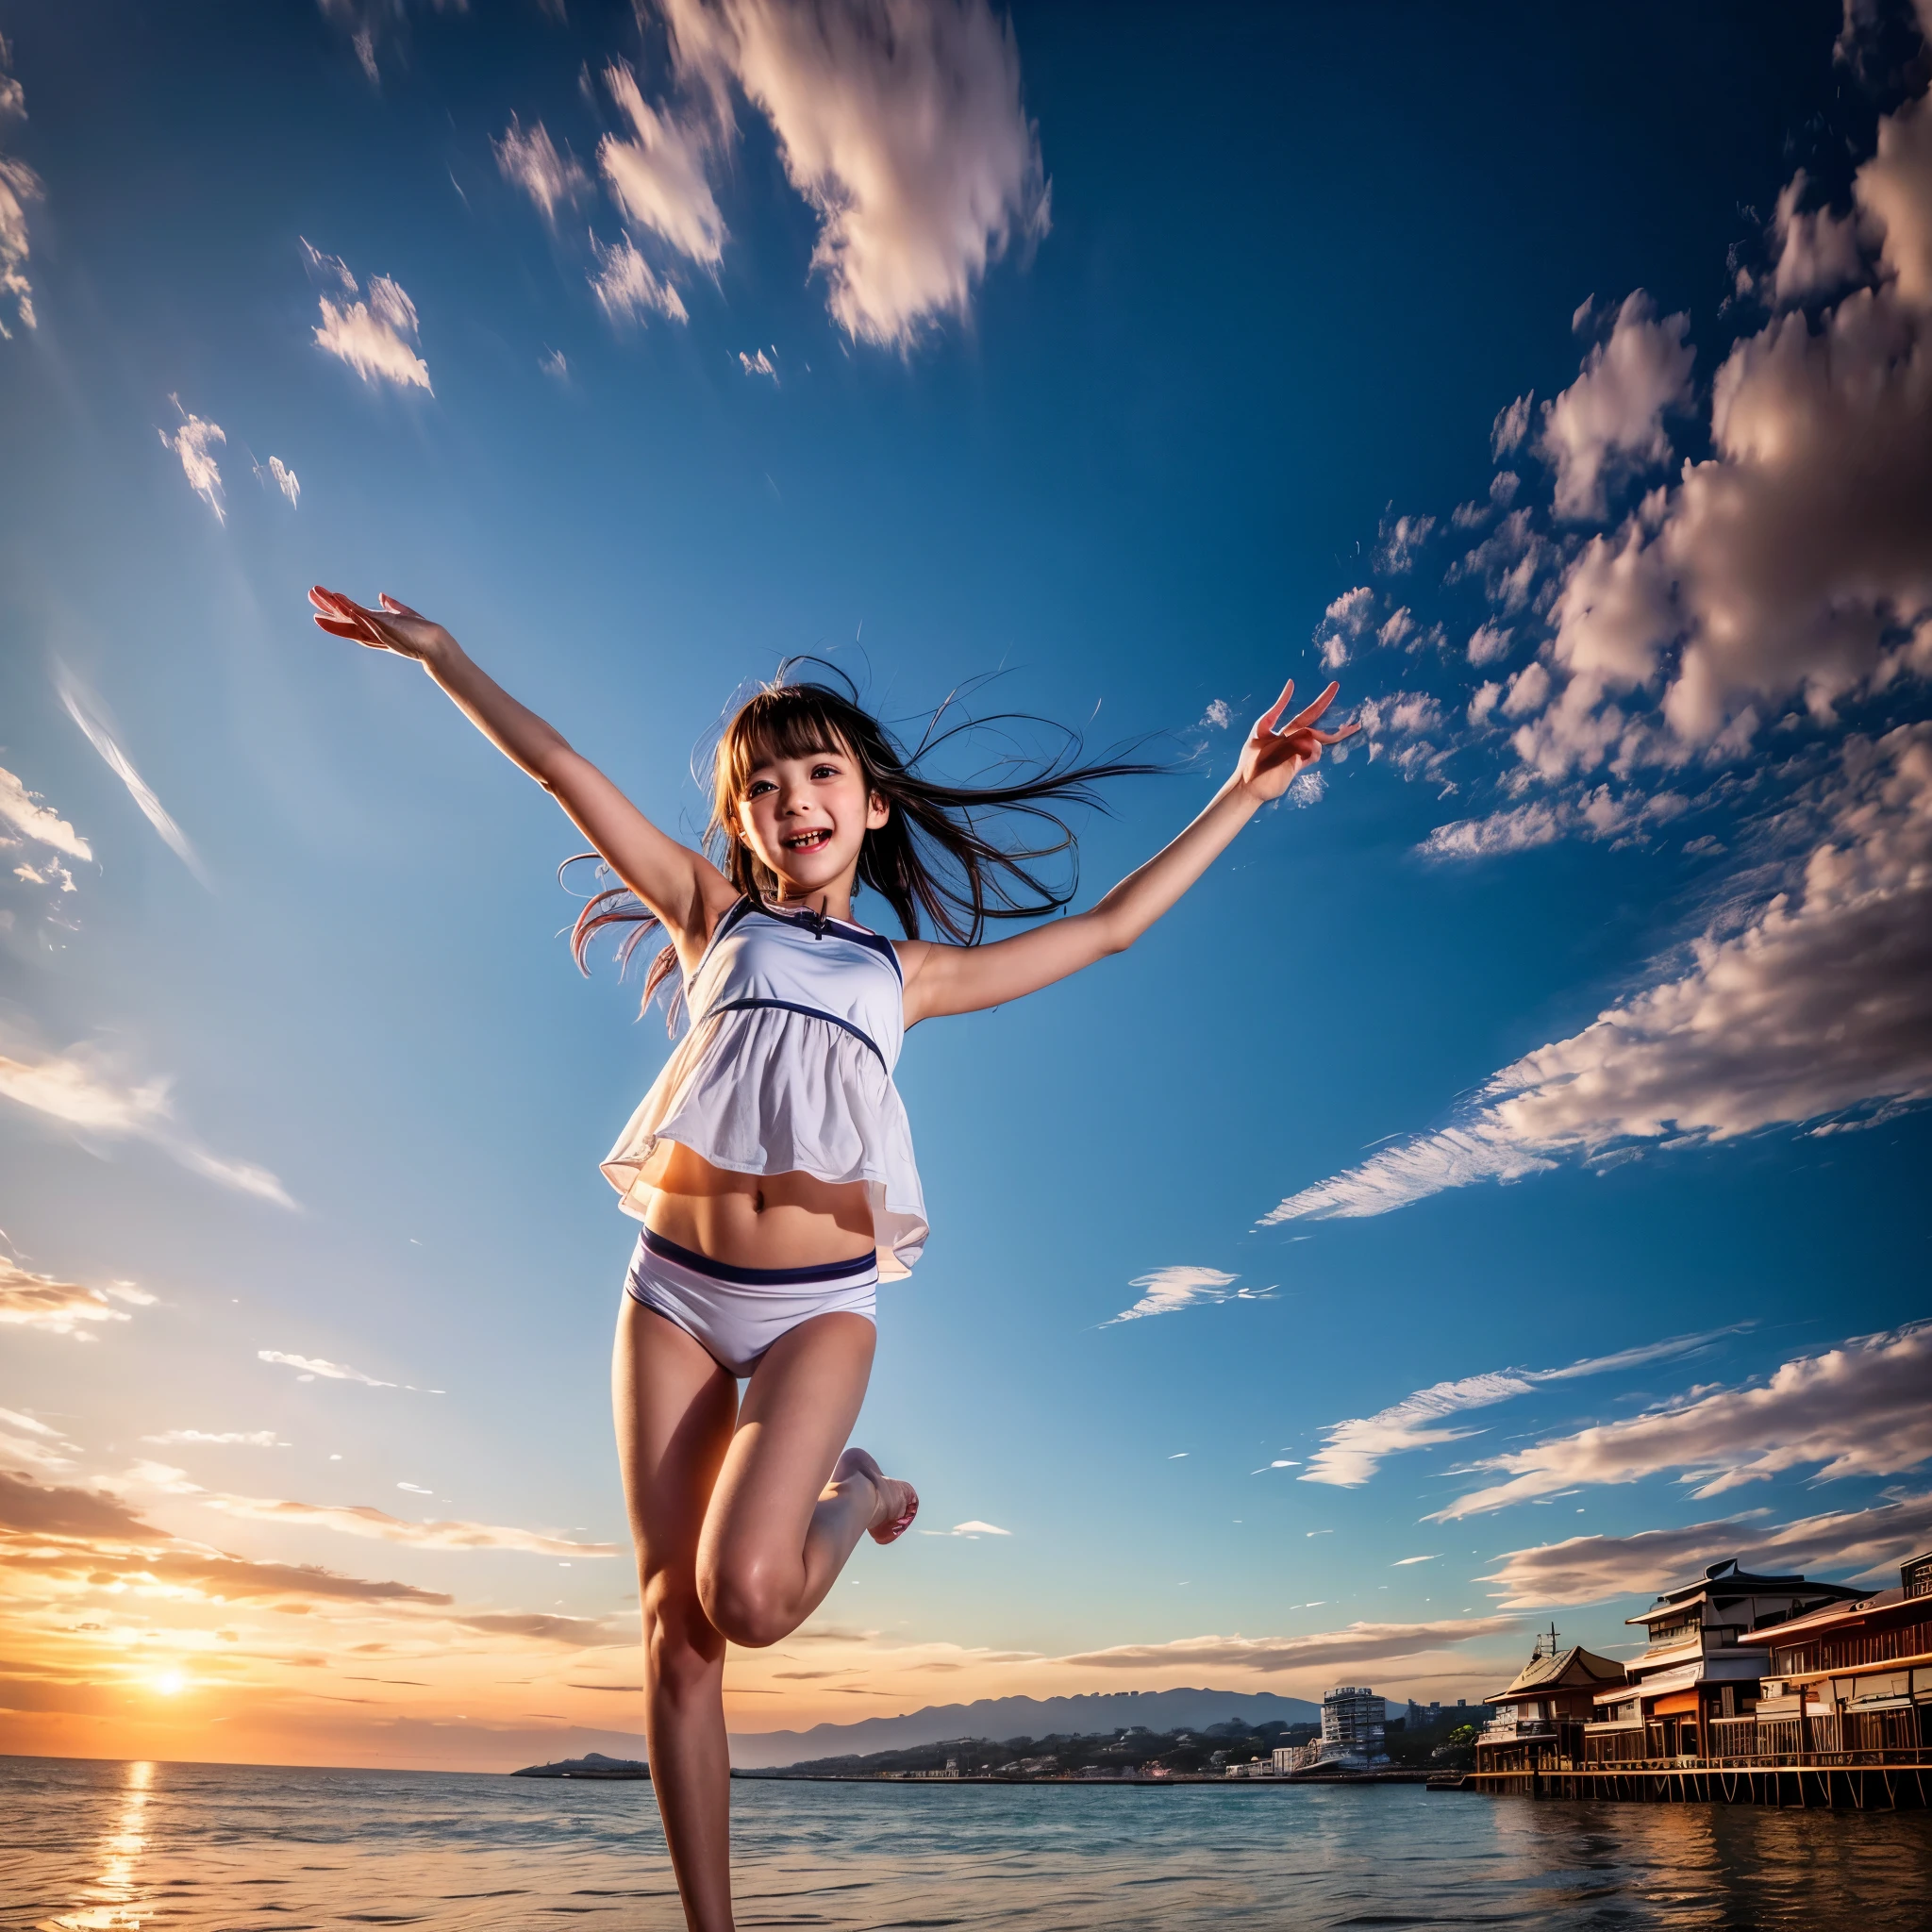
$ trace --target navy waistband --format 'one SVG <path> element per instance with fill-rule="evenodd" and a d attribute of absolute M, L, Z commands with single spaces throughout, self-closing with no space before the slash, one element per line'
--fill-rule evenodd
<path fill-rule="evenodd" d="M 858 1026 L 839 1016 L 807 1005 L 771 997 L 746 996 L 716 1004 L 709 1008 L 705 1016 L 735 1010 L 764 1008 L 780 1009 L 824 1021 L 845 1031 L 857 1039 L 877 1058 L 882 1067 L 886 1066 L 885 1057 L 875 1042 Z"/>
<path fill-rule="evenodd" d="M 640 1233 L 640 1243 L 652 1254 L 691 1271 L 730 1284 L 765 1288 L 781 1288 L 796 1284 L 818 1284 L 852 1280 L 876 1269 L 876 1256 L 863 1256 L 847 1260 L 781 1269 L 748 1268 L 724 1262 L 686 1248 L 646 1226 Z"/>

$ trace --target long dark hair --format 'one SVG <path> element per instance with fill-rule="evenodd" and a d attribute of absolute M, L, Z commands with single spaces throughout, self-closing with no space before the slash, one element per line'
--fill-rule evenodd
<path fill-rule="evenodd" d="M 1041 725 L 1045 722 L 1014 712 L 948 723 L 958 698 L 941 704 L 909 754 L 858 701 L 857 688 L 840 669 L 814 658 L 793 658 L 732 715 L 716 746 L 705 849 L 741 891 L 758 902 L 780 884 L 738 833 L 738 806 L 753 771 L 773 760 L 842 750 L 857 760 L 867 787 L 891 808 L 886 825 L 865 832 L 857 879 L 887 899 L 908 938 L 919 939 L 925 919 L 946 939 L 969 946 L 981 941 L 988 922 L 1042 917 L 1069 904 L 1077 889 L 1076 836 L 1054 807 L 1075 805 L 1107 809 L 1093 787 L 1102 779 L 1163 772 L 1163 765 L 1119 758 L 1080 764 L 1080 736 L 1060 726 L 1061 748 L 1029 773 L 994 783 L 955 786 L 923 774 L 919 764 L 967 731 L 1007 724 Z M 571 932 L 573 958 L 587 974 L 590 943 L 607 928 L 628 927 L 617 948 L 621 972 L 658 920 L 626 887 L 615 886 L 597 891 L 585 904 Z M 1017 843 L 990 838 L 980 823 L 987 812 L 1017 815 L 1050 836 L 1044 843 Z M 641 1012 L 678 966 L 675 948 L 666 944 L 644 978 Z M 1040 865 L 1062 853 L 1073 855 L 1062 885 L 1041 876 Z M 846 688 L 791 675 L 800 664 L 816 664 Z M 582 854 L 565 862 L 563 869 L 597 855 Z"/>

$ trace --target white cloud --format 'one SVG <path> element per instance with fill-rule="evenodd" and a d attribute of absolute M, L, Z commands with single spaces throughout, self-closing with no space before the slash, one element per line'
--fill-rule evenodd
<path fill-rule="evenodd" d="M 1618 1146 L 1727 1141 L 1756 1130 L 1873 1108 L 1894 1108 L 1932 1098 L 1932 724 L 1847 741 L 1835 787 L 1818 808 L 1819 832 L 1790 888 L 1777 893 L 1722 937 L 1715 928 L 1690 946 L 1689 967 L 1610 1008 L 1581 1032 L 1540 1048 L 1493 1076 L 1475 1102 L 1449 1127 L 1384 1148 L 1360 1166 L 1283 1200 L 1262 1223 L 1382 1213 L 1449 1188 L 1522 1176 Z"/>
<path fill-rule="evenodd" d="M 969 1520 L 945 1530 L 932 1530 L 922 1532 L 927 1536 L 975 1539 L 984 1536 L 1010 1537 L 1011 1531 L 976 1520 Z"/>
<path fill-rule="evenodd" d="M 616 1544 L 582 1543 L 544 1533 L 459 1520 L 425 1523 L 408 1522 L 369 1506 L 320 1506 L 292 1501 L 222 1494 L 202 1494 L 202 1504 L 228 1515 L 262 1522 L 294 1524 L 416 1548 L 459 1550 L 493 1549 L 576 1558 L 608 1557 L 624 1554 Z"/>
<path fill-rule="evenodd" d="M 266 467 L 255 465 L 255 473 L 258 480 L 266 478 L 268 484 L 279 491 L 292 508 L 299 508 L 300 482 L 294 472 L 278 458 L 272 455 Z"/>
<path fill-rule="evenodd" d="M 44 187 L 37 174 L 24 162 L 0 154 L 0 299 L 10 300 L 18 322 L 28 329 L 36 326 L 32 289 L 26 271 L 30 251 L 26 204 L 44 198 Z M 0 321 L 0 340 L 10 340 L 11 332 Z"/>
<path fill-rule="evenodd" d="M 568 382 L 570 373 L 567 359 L 561 350 L 551 350 L 540 358 L 539 365 L 541 372 L 559 382 Z"/>
<path fill-rule="evenodd" d="M 1206 708 L 1198 728 L 1227 729 L 1232 722 L 1232 710 L 1227 701 L 1217 698 L 1210 701 Z"/>
<path fill-rule="evenodd" d="M 491 144 L 502 176 L 527 193 L 546 222 L 554 230 L 558 208 L 572 208 L 591 191 L 589 175 L 567 149 L 560 155 L 541 120 L 525 134 L 515 114 L 502 137 L 492 139 Z"/>
<path fill-rule="evenodd" d="M 262 1167 L 212 1155 L 175 1118 L 165 1078 L 134 1087 L 118 1078 L 87 1048 L 76 1045 L 62 1056 L 46 1056 L 31 1062 L 0 1056 L 0 1095 L 70 1128 L 86 1139 L 141 1138 L 157 1144 L 188 1169 L 226 1187 L 292 1210 L 296 1207 L 276 1176 Z"/>
<path fill-rule="evenodd" d="M 1146 1291 L 1140 1301 L 1101 1326 L 1179 1311 L 1194 1305 L 1238 1299 L 1259 1300 L 1273 1297 L 1274 1287 L 1236 1290 L 1233 1286 L 1240 1276 L 1210 1268 L 1178 1265 L 1160 1268 L 1130 1281 L 1129 1286 Z"/>
<path fill-rule="evenodd" d="M 1688 341 L 1689 316 L 1680 313 L 1657 322 L 1650 298 L 1641 290 L 1626 298 L 1616 318 L 1609 340 L 1591 350 L 1575 383 L 1544 407 L 1538 450 L 1556 469 L 1555 509 L 1563 518 L 1600 518 L 1605 514 L 1607 486 L 1617 475 L 1667 461 L 1671 451 L 1662 425 L 1666 410 L 1686 407 L 1690 397 L 1690 377 L 1694 353 Z"/>
<path fill-rule="evenodd" d="M 154 1298 L 129 1284 L 122 1284 L 107 1292 L 37 1274 L 0 1257 L 0 1325 L 26 1326 L 64 1337 L 84 1340 L 102 1324 L 130 1320 L 125 1310 L 114 1307 L 109 1297 L 139 1306 L 151 1304 Z"/>
<path fill-rule="evenodd" d="M 258 1350 L 258 1358 L 268 1363 L 291 1367 L 300 1372 L 298 1379 L 310 1380 L 317 1378 L 351 1381 L 373 1388 L 402 1389 L 408 1392 L 444 1393 L 439 1390 L 418 1390 L 413 1386 L 382 1380 L 352 1367 L 325 1359 L 275 1350 Z"/>
<path fill-rule="evenodd" d="M 121 747 L 92 693 L 65 666 L 58 668 L 55 680 L 64 708 L 114 774 L 122 781 L 141 811 L 164 841 L 203 886 L 211 889 L 211 884 L 196 851 Z"/>
<path fill-rule="evenodd" d="M 291 1446 L 281 1440 L 275 1429 L 210 1432 L 190 1427 L 173 1429 L 141 1438 L 142 1441 L 160 1445 L 174 1444 L 273 1447 Z"/>
<path fill-rule="evenodd" d="M 1551 544 L 1532 528 L 1532 513 L 1527 506 L 1504 514 L 1491 533 L 1449 568 L 1443 581 L 1453 584 L 1471 577 L 1481 577 L 1489 599 L 1507 615 L 1524 608 L 1530 601 L 1539 575 L 1553 555 Z"/>
<path fill-rule="evenodd" d="M 1891 1567 L 1932 1541 L 1932 1492 L 1891 1494 L 1870 1507 L 1802 1518 L 1771 1528 L 1761 1525 L 1762 1511 L 1624 1537 L 1586 1536 L 1507 1553 L 1484 1581 L 1501 1585 L 1502 1609 L 1525 1610 L 1559 1605 L 1594 1603 L 1627 1594 L 1648 1595 L 1687 1580 L 1713 1563 L 1734 1556 L 1748 1569 L 1774 1573 L 1848 1571 L 1867 1582 L 1896 1581 Z"/>
<path fill-rule="evenodd" d="M 1407 1567 L 1439 1559 L 1441 1553 L 1413 1556 L 1395 1560 L 1391 1567 Z"/>
<path fill-rule="evenodd" d="M 342 260 L 316 249 L 304 239 L 303 247 L 311 271 L 335 283 L 341 301 L 324 295 L 318 301 L 323 323 L 312 331 L 316 345 L 343 361 L 368 383 L 387 381 L 400 388 L 418 387 L 433 394 L 428 369 L 419 354 L 419 320 L 413 303 L 398 283 L 385 275 L 371 278 L 365 299 L 354 299 L 361 292 L 357 279 Z"/>
<path fill-rule="evenodd" d="M 1772 225 L 1778 250 L 1773 275 L 1773 300 L 1780 308 L 1800 304 L 1863 279 L 1865 272 L 1855 216 L 1838 215 L 1828 208 L 1807 212 L 1800 208 L 1809 186 L 1806 171 L 1800 168 L 1777 197 Z"/>
<path fill-rule="evenodd" d="M 1464 1496 L 1424 1520 L 1448 1522 L 1587 1484 L 1624 1484 L 1674 1470 L 1700 1500 L 1801 1467 L 1813 1468 L 1815 1480 L 1903 1473 L 1932 1459 L 1932 1321 L 1854 1340 L 1821 1354 L 1787 1361 L 1764 1383 L 1717 1391 L 1670 1407 L 1484 1459 L 1474 1467 L 1502 1474 L 1505 1479 Z"/>
<path fill-rule="evenodd" d="M 0 766 L 0 823 L 14 833 L 80 861 L 92 861 L 92 854 L 88 842 L 11 772 Z"/>
<path fill-rule="evenodd" d="M 207 503 L 223 524 L 225 516 L 220 471 L 212 451 L 213 444 L 225 442 L 225 434 L 218 425 L 207 422 L 182 408 L 176 395 L 170 397 L 185 419 L 181 427 L 173 438 L 164 431 L 159 432 L 163 445 L 175 453 L 192 490 Z"/>
<path fill-rule="evenodd" d="M 1156 1643 L 1123 1645 L 1053 1659 L 1063 1665 L 1108 1668 L 1230 1668 L 1270 1673 L 1407 1657 L 1518 1629 L 1517 1618 L 1493 1614 L 1486 1617 L 1407 1623 L 1356 1623 L 1339 1630 L 1293 1638 L 1198 1637 Z"/>
<path fill-rule="evenodd" d="M 779 382 L 778 374 L 771 354 L 761 348 L 754 356 L 740 351 L 738 358 L 744 374 L 748 375 L 761 375 L 770 379 L 775 387 Z"/>
<path fill-rule="evenodd" d="M 1312 638 L 1319 647 L 1324 668 L 1334 671 L 1348 661 L 1351 645 L 1362 637 L 1374 621 L 1374 593 L 1368 586 L 1357 586 L 1338 596 L 1327 608 Z"/>
<path fill-rule="evenodd" d="M 1843 699 L 1932 672 L 1932 525 L 1921 510 L 1932 491 L 1932 109 L 1924 96 L 1880 120 L 1876 154 L 1856 173 L 1857 220 L 1878 240 L 1877 283 L 1852 291 L 1812 322 L 1802 312 L 1782 312 L 1732 347 L 1711 388 L 1710 458 L 1686 466 L 1674 489 L 1657 491 L 1615 537 L 1598 536 L 1569 565 L 1556 609 L 1555 663 L 1569 675 L 1551 710 L 1517 735 L 1519 756 L 1551 780 L 1610 759 L 1616 765 L 1739 754 L 1776 706 L 1796 695 L 1822 723 Z M 1785 195 L 1791 294 L 1852 265 L 1844 233 L 1827 246 L 1815 224 L 1799 244 L 1794 183 Z"/>
<path fill-rule="evenodd" d="M 680 322 L 688 320 L 686 308 L 675 288 L 656 275 L 628 237 L 622 238 L 614 247 L 606 247 L 592 236 L 591 246 L 598 267 L 590 279 L 595 296 L 611 319 L 641 322 L 653 311 Z"/>
<path fill-rule="evenodd" d="M 1550 843 L 1561 836 L 1567 821 L 1563 809 L 1543 800 L 1523 806 L 1500 809 L 1483 818 L 1456 821 L 1435 827 L 1417 849 L 1430 858 L 1476 858 L 1524 850 Z"/>
<path fill-rule="evenodd" d="M 1496 661 L 1507 654 L 1513 633 L 1512 629 L 1486 620 L 1470 638 L 1467 646 L 1467 657 L 1472 665 L 1481 666 Z"/>
<path fill-rule="evenodd" d="M 1416 625 L 1411 609 L 1405 606 L 1395 610 L 1377 631 L 1377 641 L 1384 647 L 1396 647 L 1405 643 L 1415 632 Z"/>
<path fill-rule="evenodd" d="M 1437 520 L 1433 515 L 1405 515 L 1391 520 L 1385 517 L 1379 531 L 1375 568 L 1384 574 L 1394 575 L 1406 574 L 1412 569 L 1416 556 L 1434 529 Z"/>
<path fill-rule="evenodd" d="M 1442 1426 L 1446 1418 L 1507 1401 L 1544 1384 L 1611 1373 L 1695 1352 L 1730 1329 L 1678 1337 L 1549 1370 L 1505 1369 L 1435 1384 L 1370 1417 L 1347 1420 L 1324 1428 L 1324 1440 L 1300 1481 L 1338 1487 L 1358 1487 L 1370 1480 L 1390 1455 L 1461 1441 L 1478 1431 L 1457 1426 Z"/>
<path fill-rule="evenodd" d="M 630 125 L 633 140 L 605 136 L 598 148 L 599 164 L 613 199 L 629 224 L 651 231 L 673 249 L 697 265 L 713 270 L 722 258 L 726 229 L 707 176 L 708 138 L 704 120 L 696 113 L 680 118 L 658 111 L 644 102 L 629 65 L 618 61 L 606 69 L 605 81 L 613 100 Z"/>
<path fill-rule="evenodd" d="M 812 268 L 826 275 L 831 315 L 856 340 L 906 350 L 936 316 L 966 314 L 974 287 L 1017 237 L 1029 243 L 1048 232 L 1050 201 L 1035 127 L 1021 107 L 1019 58 L 1010 26 L 983 0 L 835 0 L 806 8 L 774 0 L 662 0 L 676 63 L 689 87 L 708 96 L 720 125 L 728 125 L 727 90 L 734 83 L 773 125 L 788 177 L 821 218 Z"/>
<path fill-rule="evenodd" d="M 57 1471 L 73 1468 L 75 1444 L 59 1432 L 33 1416 L 0 1407 L 0 1454 L 13 1463 Z"/>
<path fill-rule="evenodd" d="M 1498 413 L 1493 423 L 1491 442 L 1492 458 L 1498 459 L 1523 443 L 1529 428 L 1533 396 L 1532 392 L 1518 397 Z"/>

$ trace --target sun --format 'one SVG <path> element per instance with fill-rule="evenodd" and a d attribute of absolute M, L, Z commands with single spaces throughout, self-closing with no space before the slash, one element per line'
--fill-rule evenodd
<path fill-rule="evenodd" d="M 187 1687 L 187 1676 L 178 1669 L 171 1669 L 161 1673 L 152 1680 L 152 1688 L 158 1692 L 165 1696 L 175 1696 Z"/>

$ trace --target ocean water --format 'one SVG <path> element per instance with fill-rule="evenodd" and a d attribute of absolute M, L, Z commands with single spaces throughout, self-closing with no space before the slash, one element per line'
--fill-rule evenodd
<path fill-rule="evenodd" d="M 1922 1932 L 1932 1921 L 1932 1814 L 1829 1813 L 1699 1806 L 1574 1805 L 1428 1792 L 1419 1787 L 1151 1787 L 812 1784 L 740 1781 L 733 1786 L 740 1925 L 861 1928 L 1465 1927 L 1857 1927 L 1858 1932 Z M 476 1775 L 0 1758 L 0 1927 L 127 1928 L 437 1927 L 523 1928 L 561 1924 L 675 1930 L 683 1925 L 648 1785 L 554 1783 Z"/>

